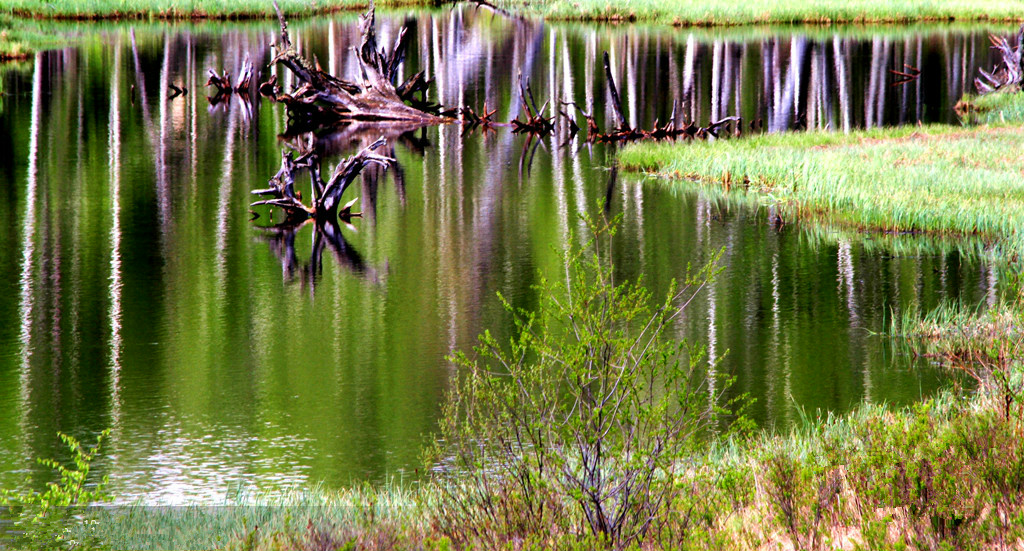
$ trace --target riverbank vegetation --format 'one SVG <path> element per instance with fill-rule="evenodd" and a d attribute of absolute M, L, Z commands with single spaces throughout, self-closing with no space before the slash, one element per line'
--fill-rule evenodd
<path fill-rule="evenodd" d="M 513 13 L 556 20 L 609 21 L 644 21 L 681 26 L 720 26 L 766 24 L 845 24 L 939 22 L 963 21 L 980 22 L 1012 22 L 1024 20 L 1024 0 L 1001 2 L 993 0 L 966 1 L 952 0 L 937 2 L 922 0 L 901 0 L 897 2 L 881 2 L 874 0 L 810 2 L 729 1 L 721 2 L 690 2 L 683 0 L 631 0 L 624 2 L 607 2 L 603 0 L 502 0 L 494 3 Z M 263 0 L 228 1 L 224 0 L 60 0 L 53 2 L 42 0 L 5 0 L 0 7 L 0 13 L 34 19 L 265 19 L 274 17 L 273 7 Z M 343 11 L 365 11 L 369 0 L 280 0 L 282 11 L 289 16 L 308 16 Z M 448 2 L 430 2 L 422 0 L 378 0 L 377 7 L 409 5 L 435 5 Z"/>
<path fill-rule="evenodd" d="M 703 2 L 693 2 L 685 0 L 630 0 L 623 2 L 608 2 L 604 0 L 506 0 L 500 4 L 514 11 L 537 15 L 556 20 L 615 21 L 654 21 L 681 26 L 698 26 L 774 24 L 899 23 L 930 21 L 1020 21 L 1024 16 L 1024 4 L 1018 0 L 1007 2 L 984 0 L 973 2 L 954 0 L 937 1 L 917 0 L 901 0 L 890 2 L 871 0 L 846 1 L 842 0 L 773 2 L 768 0 Z"/>
<path fill-rule="evenodd" d="M 60 0 L 53 2 L 42 0 L 4 0 L 0 5 L 0 13 L 27 19 L 87 20 L 102 19 L 135 19 L 148 20 L 157 19 L 180 20 L 210 19 L 214 20 L 269 19 L 276 17 L 273 5 L 267 0 Z M 365 11 L 369 4 L 369 0 L 280 0 L 278 4 L 285 15 L 298 17 L 318 15 L 343 11 Z M 422 0 L 377 0 L 376 5 L 381 7 L 430 4 Z"/>
<path fill-rule="evenodd" d="M 1020 369 L 1020 335 L 982 331 L 965 340 L 946 366 L 977 377 L 911 407 L 895 408 L 880 404 L 864 404 L 850 414 L 838 417 L 804 412 L 802 426 L 784 435 L 733 436 L 717 439 L 704 449 L 693 449 L 664 480 L 679 490 L 657 510 L 657 527 L 629 548 L 638 549 L 993 549 L 1014 548 L 1024 537 L 1024 417 L 1024 370 Z M 129 508 L 98 522 L 112 542 L 183 542 L 187 533 L 189 545 L 254 550 L 391 549 L 590 549 L 614 547 L 569 516 L 560 516 L 580 495 L 549 492 L 547 501 L 525 507 L 530 497 L 505 486 L 495 486 L 485 500 L 464 502 L 462 511 L 493 522 L 464 527 L 450 524 L 450 488 L 436 478 L 412 487 L 357 488 L 333 492 L 318 491 L 271 501 L 240 501 L 236 507 L 172 509 Z M 915 339 L 934 337 L 934 319 L 921 321 Z"/>
<path fill-rule="evenodd" d="M 1020 250 L 1024 189 L 1020 179 L 1024 164 L 1016 152 L 1024 143 L 1024 137 L 1016 126 L 953 127 L 927 126 L 868 130 L 844 134 L 817 132 L 763 135 L 747 139 L 688 144 L 650 143 L 627 146 L 618 157 L 624 168 L 741 194 L 753 194 L 778 209 L 779 222 L 808 219 L 855 229 L 902 233 L 923 233 L 981 237 L 1010 256 Z"/>

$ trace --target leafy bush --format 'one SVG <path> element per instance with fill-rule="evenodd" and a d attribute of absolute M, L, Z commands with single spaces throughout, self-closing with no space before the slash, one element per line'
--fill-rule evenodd
<path fill-rule="evenodd" d="M 81 540 L 89 530 L 76 530 L 76 525 L 83 526 L 88 522 L 84 510 L 87 505 L 108 500 L 103 488 L 108 480 L 105 475 L 98 484 L 90 486 L 88 481 L 92 463 L 100 450 L 102 442 L 109 434 L 109 429 L 97 436 L 96 444 L 86 449 L 74 437 L 61 433 L 57 434 L 71 453 L 71 465 L 65 465 L 53 459 L 36 459 L 39 463 L 52 469 L 59 478 L 59 482 L 49 482 L 45 491 L 41 492 L 31 489 L 16 491 L 6 489 L 0 490 L 0 503 L 13 517 L 14 530 L 12 534 L 15 548 L 38 549 L 77 549 L 94 546 L 95 542 Z"/>
<path fill-rule="evenodd" d="M 504 344 L 485 331 L 472 357 L 460 352 L 450 359 L 461 369 L 441 421 L 442 442 L 436 450 L 448 464 L 439 477 L 443 489 L 441 529 L 457 541 L 488 541 L 491 548 L 511 544 L 545 544 L 580 537 L 593 544 L 620 548 L 644 542 L 648 537 L 676 536 L 691 515 L 675 515 L 672 505 L 691 490 L 684 473 L 688 460 L 729 404 L 721 404 L 716 393 L 702 367 L 703 348 L 669 338 L 665 331 L 715 275 L 717 256 L 701 269 L 693 271 L 656 306 L 641 281 L 616 283 L 609 248 L 618 220 L 584 218 L 592 236 L 580 245 L 572 238 L 564 255 L 565 279 L 557 282 L 542 280 L 536 288 L 542 300 L 536 311 L 519 310 L 498 295 L 516 323 L 513 337 Z"/>

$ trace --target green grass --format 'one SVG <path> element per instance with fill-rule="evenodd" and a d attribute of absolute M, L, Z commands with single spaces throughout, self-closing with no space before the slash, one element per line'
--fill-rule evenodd
<path fill-rule="evenodd" d="M 39 0 L 3 0 L 0 4 L 0 13 L 31 19 L 262 19 L 276 17 L 270 0 Z M 365 10 L 370 0 L 278 0 L 282 11 L 289 16 L 308 16 L 343 11 Z M 379 0 L 375 4 L 380 7 L 407 5 L 428 5 L 424 0 Z"/>
<path fill-rule="evenodd" d="M 816 132 L 764 135 L 745 139 L 690 143 L 649 143 L 630 145 L 621 151 L 619 161 L 624 168 L 684 182 L 688 185 L 750 195 L 760 203 L 777 205 L 785 222 L 804 218 L 855 231 L 883 231 L 897 234 L 921 232 L 939 236 L 972 236 L 986 241 L 1009 258 L 1021 250 L 1024 215 L 1024 158 L 1018 153 L 1024 145 L 1024 134 L 1019 127 L 986 126 L 974 128 L 930 126 L 862 131 L 845 134 Z"/>
<path fill-rule="evenodd" d="M 1024 122 L 1024 94 L 1005 92 L 998 92 L 979 96 L 968 95 L 961 99 L 957 106 L 957 111 L 967 120 L 974 123 L 987 124 L 1000 124 L 1012 122 Z"/>
<path fill-rule="evenodd" d="M 612 2 L 607 0 L 506 0 L 498 3 L 513 10 L 543 16 L 550 19 L 619 21 L 626 20 L 654 21 L 679 25 L 732 25 L 766 23 L 777 24 L 800 23 L 865 23 L 876 22 L 899 23 L 918 21 L 960 20 L 1018 21 L 1024 19 L 1024 3 L 1019 0 L 1002 1 L 996 0 L 805 0 L 781 2 L 769 0 L 629 0 Z"/>

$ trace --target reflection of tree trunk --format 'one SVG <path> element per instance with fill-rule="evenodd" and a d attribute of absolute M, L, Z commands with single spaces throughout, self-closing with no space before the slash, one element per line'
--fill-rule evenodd
<path fill-rule="evenodd" d="M 35 299 L 34 295 L 37 189 L 39 142 L 42 93 L 43 53 L 37 52 L 34 59 L 31 116 L 29 131 L 29 144 L 28 165 L 24 201 L 23 225 L 21 233 L 22 255 L 19 283 L 20 355 L 21 360 L 20 377 L 20 411 L 27 417 L 30 401 L 32 340 Z"/>
<path fill-rule="evenodd" d="M 794 110 L 799 108 L 799 94 L 800 72 L 806 50 L 806 39 L 802 37 L 793 37 L 791 44 L 791 50 L 788 69 L 786 73 L 785 86 L 776 106 L 775 115 L 769 131 L 774 132 L 782 131 L 790 127 L 795 114 Z"/>
<path fill-rule="evenodd" d="M 875 36 L 872 40 L 872 49 L 868 92 L 865 104 L 865 127 L 881 126 L 884 119 L 885 93 L 887 68 L 887 62 L 889 54 L 889 40 Z"/>
<path fill-rule="evenodd" d="M 694 98 L 694 75 L 697 50 L 697 42 L 692 32 L 687 37 L 686 51 L 684 59 L 683 80 L 683 85 L 682 89 L 683 97 L 683 111 L 687 113 L 690 121 L 697 120 L 698 112 L 698 107 Z"/>
<path fill-rule="evenodd" d="M 711 121 L 718 120 L 721 116 L 721 94 L 722 64 L 722 51 L 723 47 L 721 41 L 714 41 L 712 48 L 712 61 L 710 119 Z"/>
<path fill-rule="evenodd" d="M 919 78 L 915 80 L 915 122 L 922 122 L 923 112 L 923 104 L 921 79 Z M 913 66 L 919 69 L 922 67 L 922 38 L 919 34 L 916 40 L 916 60 Z"/>
<path fill-rule="evenodd" d="M 119 97 L 121 48 L 119 43 L 114 48 L 113 74 L 111 80 L 109 126 L 109 166 L 111 213 L 112 221 L 109 238 L 111 243 L 108 320 L 110 332 L 109 358 L 110 368 L 110 397 L 112 404 L 111 410 L 113 418 L 112 422 L 115 427 L 119 424 L 120 400 L 120 376 L 122 341 L 121 331 L 122 315 L 121 301 L 122 281 L 121 267 L 120 184 L 121 156 L 120 113 L 120 95 Z M 161 93 L 162 98 L 167 94 Z"/>
<path fill-rule="evenodd" d="M 160 84 L 158 92 L 159 102 L 159 134 L 157 140 L 157 156 L 156 160 L 158 216 L 161 228 L 166 228 L 166 224 L 170 217 L 170 203 L 168 185 L 167 163 L 168 119 L 167 115 L 168 101 L 167 93 L 169 81 L 171 40 L 169 33 L 165 31 L 163 43 L 163 58 L 160 73 Z"/>
<path fill-rule="evenodd" d="M 843 131 L 848 133 L 851 129 L 851 122 L 852 108 L 850 104 L 850 100 L 849 83 L 847 75 L 847 58 L 845 53 L 846 49 L 841 43 L 841 40 L 838 35 L 833 38 L 833 49 L 836 78 L 839 95 L 839 108 Z"/>

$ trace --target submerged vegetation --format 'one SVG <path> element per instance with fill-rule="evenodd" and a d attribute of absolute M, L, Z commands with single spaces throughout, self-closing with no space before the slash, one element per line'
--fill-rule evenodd
<path fill-rule="evenodd" d="M 1017 152 L 1024 143 L 1024 137 L 1016 127 L 987 126 L 974 128 L 927 126 L 860 131 L 844 134 L 818 132 L 765 135 L 748 139 L 704 144 L 640 144 L 623 149 L 619 162 L 628 169 L 646 171 L 662 177 L 693 180 L 700 186 L 709 186 L 743 194 L 756 194 L 778 209 L 780 223 L 796 219 L 812 219 L 847 227 L 896 233 L 919 232 L 984 237 L 1010 254 L 1020 251 L 1024 188 L 1020 177 L 1024 164 Z"/>

